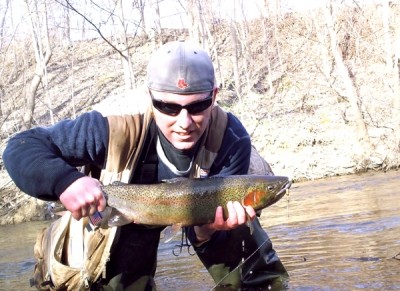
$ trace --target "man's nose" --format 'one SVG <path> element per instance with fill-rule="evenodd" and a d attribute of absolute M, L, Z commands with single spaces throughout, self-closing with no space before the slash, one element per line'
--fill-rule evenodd
<path fill-rule="evenodd" d="M 177 122 L 180 127 L 184 129 L 188 129 L 193 122 L 193 121 L 192 117 L 187 110 L 188 109 L 182 109 L 178 115 L 177 118 Z"/>

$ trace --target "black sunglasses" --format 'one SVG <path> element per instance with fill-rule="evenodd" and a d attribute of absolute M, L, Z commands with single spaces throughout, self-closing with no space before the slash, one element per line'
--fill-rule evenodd
<path fill-rule="evenodd" d="M 189 114 L 194 115 L 198 114 L 202 112 L 211 106 L 212 102 L 213 91 L 211 91 L 209 96 L 206 98 L 202 100 L 193 102 L 183 106 L 179 104 L 173 103 L 164 102 L 159 100 L 154 99 L 154 97 L 150 89 L 149 91 L 152 101 L 153 106 L 159 111 L 165 114 L 172 116 L 176 116 L 180 113 L 182 109 L 186 109 L 187 110 Z"/>

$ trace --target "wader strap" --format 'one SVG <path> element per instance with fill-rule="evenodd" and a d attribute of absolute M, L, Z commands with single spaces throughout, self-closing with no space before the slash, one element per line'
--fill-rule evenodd
<path fill-rule="evenodd" d="M 131 183 L 136 184 L 148 184 L 153 183 L 157 180 L 157 176 L 158 158 L 156 148 L 156 142 L 157 128 L 153 119 L 149 125 L 146 135 L 144 143 L 140 150 L 140 154 L 138 156 L 138 160 L 134 172 Z"/>
<path fill-rule="evenodd" d="M 81 172 L 82 172 L 87 176 L 89 176 L 96 179 L 99 179 L 101 175 L 101 168 L 98 167 L 94 165 L 89 164 L 87 165 L 86 165 L 81 168 Z"/>

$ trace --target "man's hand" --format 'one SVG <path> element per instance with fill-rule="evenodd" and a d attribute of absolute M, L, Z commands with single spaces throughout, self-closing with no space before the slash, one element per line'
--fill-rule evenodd
<path fill-rule="evenodd" d="M 100 182 L 97 180 L 90 177 L 82 177 L 77 180 L 68 187 L 60 196 L 60 200 L 63 205 L 70 211 L 75 219 L 79 220 L 83 217 L 93 215 L 97 211 L 103 211 L 106 206 L 106 201 L 102 191 Z"/>
<path fill-rule="evenodd" d="M 227 203 L 228 214 L 228 218 L 224 221 L 223 212 L 223 208 L 220 206 L 217 208 L 214 222 L 212 223 L 201 226 L 195 226 L 194 228 L 196 235 L 197 241 L 200 243 L 209 240 L 214 232 L 218 230 L 229 230 L 234 229 L 243 224 L 246 223 L 248 218 L 252 221 L 256 216 L 256 212 L 251 206 L 247 206 L 243 207 L 238 201 L 232 202 L 231 201 Z"/>

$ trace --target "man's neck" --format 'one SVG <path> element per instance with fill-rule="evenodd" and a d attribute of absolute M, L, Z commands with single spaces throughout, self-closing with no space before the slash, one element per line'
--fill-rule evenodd
<path fill-rule="evenodd" d="M 188 171 L 190 167 L 194 157 L 197 152 L 199 141 L 193 148 L 185 150 L 181 150 L 174 147 L 167 139 L 159 129 L 158 131 L 158 135 L 161 146 L 166 158 L 171 164 L 175 166 L 177 170 L 182 171 Z"/>

